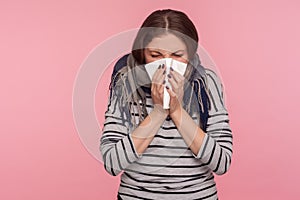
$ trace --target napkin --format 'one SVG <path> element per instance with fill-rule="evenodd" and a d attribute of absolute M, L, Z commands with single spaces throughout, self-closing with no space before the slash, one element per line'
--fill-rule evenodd
<path fill-rule="evenodd" d="M 187 65 L 187 64 L 176 60 L 171 58 L 166 58 L 158 60 L 145 64 L 145 68 L 148 74 L 150 79 L 152 80 L 152 78 L 155 72 L 159 66 L 160 64 L 164 64 L 166 68 L 166 74 L 169 74 L 170 71 L 170 67 L 173 67 L 172 68 L 183 76 L 185 72 Z M 170 96 L 166 88 L 167 87 L 164 87 L 164 91 L 163 106 L 164 109 L 169 109 L 170 97 Z M 165 81 L 166 81 L 165 86 L 169 86 L 170 89 L 172 89 L 171 85 L 168 80 L 168 79 L 167 75 Z"/>

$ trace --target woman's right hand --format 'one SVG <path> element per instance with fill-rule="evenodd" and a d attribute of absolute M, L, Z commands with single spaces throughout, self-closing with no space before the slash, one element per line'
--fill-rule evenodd
<path fill-rule="evenodd" d="M 152 78 L 151 91 L 151 95 L 154 106 L 154 108 L 156 108 L 160 110 L 161 112 L 169 114 L 168 111 L 168 110 L 163 109 L 163 102 L 164 86 L 166 74 L 166 68 L 164 64 L 160 65 L 159 65 L 158 69 L 155 72 Z"/>

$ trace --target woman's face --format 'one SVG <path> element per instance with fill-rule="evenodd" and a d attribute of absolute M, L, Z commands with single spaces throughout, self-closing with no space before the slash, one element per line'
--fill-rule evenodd
<path fill-rule="evenodd" d="M 184 63 L 188 63 L 188 59 L 187 48 L 184 42 L 174 35 L 172 34 L 166 34 L 159 37 L 153 38 L 153 40 L 146 46 L 144 50 L 145 62 L 148 63 L 161 59 L 166 58 L 172 58 L 176 60 Z"/>

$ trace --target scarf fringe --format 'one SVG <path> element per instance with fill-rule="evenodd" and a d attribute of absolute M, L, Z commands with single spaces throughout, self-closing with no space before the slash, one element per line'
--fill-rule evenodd
<path fill-rule="evenodd" d="M 122 108 L 123 114 L 127 115 L 127 116 L 131 123 L 131 127 L 136 128 L 148 115 L 146 107 L 146 95 L 141 87 L 136 87 L 136 75 L 134 70 L 130 70 L 136 65 L 134 58 L 133 60 L 132 55 L 130 55 L 127 61 L 127 66 L 124 66 L 121 70 L 116 73 L 111 82 L 109 87 L 112 91 L 112 89 L 123 88 L 120 94 L 119 99 L 122 105 L 120 105 Z M 204 75 L 202 75 L 197 78 L 192 78 L 191 83 L 191 92 L 189 97 L 188 97 L 186 109 L 188 113 L 194 112 L 191 107 L 196 105 L 192 105 L 192 100 L 196 83 L 198 86 L 197 96 L 197 100 L 200 106 L 200 110 L 203 114 L 204 110 L 204 105 L 202 101 L 201 92 L 203 88 L 208 98 L 208 109 L 212 108 L 211 107 L 210 102 L 210 97 L 207 85 L 207 77 Z M 136 104 L 137 111 L 139 116 L 138 117 L 138 123 L 136 119 L 137 117 L 130 113 L 134 111 L 134 104 Z M 190 71 L 190 78 L 193 77 L 191 73 L 195 73 L 195 67 L 191 67 L 194 69 Z M 129 108 L 129 112 L 124 110 L 126 107 Z M 118 85 L 119 87 L 116 88 L 114 86 Z M 202 87 L 200 86 L 202 82 Z"/>

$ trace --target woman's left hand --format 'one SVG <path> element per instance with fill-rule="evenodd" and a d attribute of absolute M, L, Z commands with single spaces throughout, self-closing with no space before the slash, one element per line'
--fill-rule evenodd
<path fill-rule="evenodd" d="M 183 96 L 184 94 L 183 85 L 184 87 L 184 79 L 185 79 L 182 75 L 175 71 L 171 68 L 170 73 L 168 76 L 168 80 L 172 87 L 172 89 L 168 87 L 167 86 L 167 90 L 170 96 L 170 105 L 169 114 L 172 119 L 172 116 L 176 115 L 176 113 L 181 112 Z"/>

